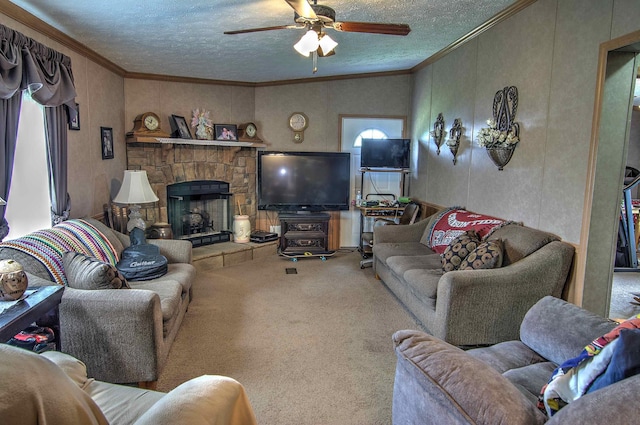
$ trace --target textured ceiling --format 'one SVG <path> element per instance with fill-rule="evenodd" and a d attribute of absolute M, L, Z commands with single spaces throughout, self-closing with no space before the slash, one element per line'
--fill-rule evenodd
<path fill-rule="evenodd" d="M 74 0 L 10 0 L 15 4 L 73 38 L 129 72 L 258 83 L 263 82 L 411 69 L 517 1 L 506 0 L 320 0 L 319 4 L 328 6 L 336 10 L 336 20 L 409 24 L 412 32 L 407 36 L 398 36 L 341 32 L 329 29 L 330 36 L 339 43 L 335 55 L 318 59 L 318 72 L 312 75 L 312 59 L 301 56 L 292 47 L 304 33 L 300 30 L 288 29 L 224 36 L 223 31 L 294 24 L 293 9 L 283 0 Z"/>

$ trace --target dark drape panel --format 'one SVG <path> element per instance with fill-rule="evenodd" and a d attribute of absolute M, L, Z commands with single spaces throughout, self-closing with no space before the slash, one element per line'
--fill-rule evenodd
<path fill-rule="evenodd" d="M 61 105 L 56 107 L 51 107 L 45 108 L 46 139 L 47 149 L 47 159 L 51 205 L 51 217 L 52 225 L 58 224 L 63 221 L 69 219 L 70 203 L 70 198 L 67 191 L 67 115 L 65 107 Z"/>
<path fill-rule="evenodd" d="M 53 213 L 58 217 L 68 216 L 68 202 L 66 165 L 67 145 L 65 112 L 62 105 L 75 109 L 75 90 L 70 58 L 18 32 L 0 24 L 0 99 L 4 101 L 0 115 L 0 122 L 4 123 L 5 128 L 0 147 L 6 155 L 1 159 L 0 194 L 8 197 L 17 133 L 19 112 L 21 101 L 21 91 L 27 90 L 35 101 L 46 107 L 46 119 L 47 149 L 49 161 L 50 194 Z M 0 207 L 0 240 L 7 235 L 2 233 L 7 226 L 4 216 L 4 207 Z"/>
<path fill-rule="evenodd" d="M 0 123 L 2 124 L 0 130 L 0 150 L 4 156 L 0 161 L 0 198 L 7 200 L 8 198 L 11 181 L 12 170 L 14 159 L 19 119 L 19 115 L 22 99 L 21 93 L 17 92 L 11 97 L 7 99 L 0 99 Z M 5 210 L 6 206 L 0 206 L 0 242 L 9 233 L 9 227 L 5 217 Z"/>

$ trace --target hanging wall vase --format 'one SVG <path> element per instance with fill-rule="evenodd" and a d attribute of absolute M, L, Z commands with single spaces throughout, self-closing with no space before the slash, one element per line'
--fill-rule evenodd
<path fill-rule="evenodd" d="M 515 149 L 515 145 L 514 147 L 498 147 L 486 148 L 488 155 L 501 172 L 504 166 L 509 162 L 512 156 Z"/>
<path fill-rule="evenodd" d="M 455 165 L 457 161 L 457 155 L 460 143 L 460 138 L 462 133 L 462 129 L 461 120 L 458 118 L 456 118 L 452 127 L 449 132 L 449 138 L 446 143 L 450 150 L 453 156 L 453 164 Z"/>
<path fill-rule="evenodd" d="M 519 124 L 514 122 L 518 104 L 518 92 L 516 86 L 510 86 L 495 93 L 493 105 L 493 119 L 487 120 L 488 128 L 481 128 L 476 139 L 480 147 L 485 147 L 490 158 L 497 165 L 499 170 L 503 170 L 504 166 L 509 162 L 519 141 Z"/>
<path fill-rule="evenodd" d="M 433 127 L 433 129 L 430 133 L 436 145 L 438 156 L 440 153 L 440 146 L 442 145 L 444 133 L 444 119 L 442 113 L 439 113 Z"/>

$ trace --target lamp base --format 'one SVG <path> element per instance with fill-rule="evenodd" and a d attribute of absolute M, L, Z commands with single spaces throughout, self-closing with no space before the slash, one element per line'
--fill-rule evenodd
<path fill-rule="evenodd" d="M 142 218 L 140 211 L 141 205 L 130 205 L 129 208 L 130 212 L 129 216 L 129 220 L 127 224 L 127 231 L 130 233 L 133 229 L 137 227 L 144 231 L 146 228 L 146 224 Z"/>

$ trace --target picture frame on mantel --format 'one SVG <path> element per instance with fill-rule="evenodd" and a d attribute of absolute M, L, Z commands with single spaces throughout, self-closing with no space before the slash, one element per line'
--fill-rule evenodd
<path fill-rule="evenodd" d="M 237 125 L 229 124 L 215 124 L 214 127 L 215 140 L 224 141 L 224 140 L 231 141 L 237 141 Z"/>
<path fill-rule="evenodd" d="M 114 157 L 113 131 L 113 129 L 109 127 L 100 127 L 101 135 L 101 146 L 102 158 L 103 160 L 108 159 L 113 159 Z"/>
<path fill-rule="evenodd" d="M 184 139 L 192 139 L 192 136 L 185 118 L 182 116 L 175 115 L 171 115 L 170 120 L 172 132 L 172 137 L 176 137 Z"/>

